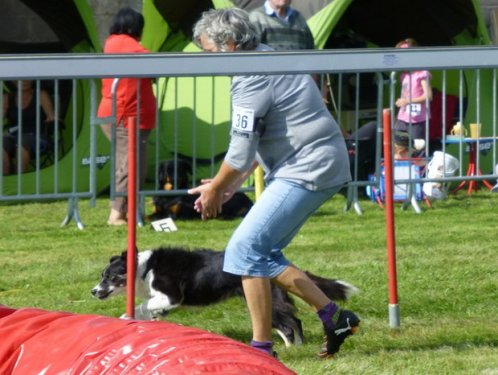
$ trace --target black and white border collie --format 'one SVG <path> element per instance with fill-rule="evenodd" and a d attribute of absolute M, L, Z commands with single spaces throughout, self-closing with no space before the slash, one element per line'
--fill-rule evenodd
<path fill-rule="evenodd" d="M 157 249 L 138 252 L 136 270 L 136 296 L 145 299 L 135 310 L 135 319 L 152 320 L 165 315 L 171 310 L 183 306 L 204 306 L 218 302 L 234 296 L 244 297 L 240 277 L 222 271 L 224 252 L 205 249 L 190 250 L 178 247 L 162 247 Z M 289 294 L 281 288 L 272 284 L 273 327 L 282 338 L 286 346 L 303 343 L 303 332 L 300 319 L 295 316 L 297 310 Z M 101 281 L 91 291 L 93 296 L 102 300 L 115 295 L 125 292 L 127 272 L 127 255 L 124 251 L 120 256 L 113 256 L 101 274 Z M 306 273 L 331 300 L 347 300 L 349 296 L 357 292 L 357 288 L 343 281 L 324 278 Z"/>

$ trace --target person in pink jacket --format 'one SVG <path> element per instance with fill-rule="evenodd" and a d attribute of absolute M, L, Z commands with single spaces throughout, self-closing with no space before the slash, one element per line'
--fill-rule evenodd
<path fill-rule="evenodd" d="M 425 139 L 427 132 L 428 120 L 430 117 L 430 109 L 429 104 L 432 99 L 431 76 L 430 72 L 426 70 L 419 70 L 421 71 L 403 72 L 400 77 L 401 87 L 401 96 L 396 100 L 395 104 L 399 109 L 395 126 L 395 131 L 408 132 L 412 139 Z M 413 38 L 407 38 L 397 43 L 396 48 L 410 48 L 419 45 Z"/>
<path fill-rule="evenodd" d="M 151 78 L 121 78 L 116 91 L 116 141 L 115 186 L 116 192 L 126 192 L 128 180 L 128 131 L 127 126 L 129 117 L 138 118 L 139 136 L 137 147 L 139 155 L 139 187 L 144 185 L 146 174 L 147 150 L 147 140 L 156 122 L 156 102 L 153 92 Z M 121 53 L 146 53 L 150 52 L 139 43 L 144 25 L 143 15 L 127 7 L 120 10 L 113 19 L 110 29 L 110 35 L 106 40 L 104 46 L 104 53 L 110 54 Z M 125 225 L 127 218 L 127 200 L 124 195 L 111 202 L 111 210 L 108 220 L 108 225 Z M 112 115 L 112 97 L 111 90 L 114 78 L 102 78 L 102 97 L 98 111 L 98 117 L 107 117 Z M 107 138 L 111 141 L 112 131 L 112 124 L 104 124 L 101 128 Z"/>

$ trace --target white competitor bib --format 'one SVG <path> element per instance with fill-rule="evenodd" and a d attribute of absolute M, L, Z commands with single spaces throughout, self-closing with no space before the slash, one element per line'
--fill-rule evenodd
<path fill-rule="evenodd" d="M 407 112 L 411 115 L 414 116 L 421 114 L 422 108 L 421 104 L 417 103 L 410 103 L 412 104 L 408 104 Z"/>
<path fill-rule="evenodd" d="M 246 108 L 240 107 L 233 107 L 232 118 L 232 129 L 237 131 L 246 132 L 253 132 L 255 123 L 254 118 L 254 110 Z"/>

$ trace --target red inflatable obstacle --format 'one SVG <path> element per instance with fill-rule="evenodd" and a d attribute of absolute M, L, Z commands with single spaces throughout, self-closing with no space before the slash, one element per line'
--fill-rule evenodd
<path fill-rule="evenodd" d="M 79 315 L 61 312 L 50 312 L 37 309 L 11 309 L 0 305 L 0 375 L 15 374 L 76 374 L 94 375 L 113 374 L 166 374 L 170 375 L 189 374 L 260 375 L 283 375 L 296 374 L 275 359 L 244 344 L 219 335 L 196 329 L 165 322 L 156 322 L 118 319 L 94 315 Z"/>

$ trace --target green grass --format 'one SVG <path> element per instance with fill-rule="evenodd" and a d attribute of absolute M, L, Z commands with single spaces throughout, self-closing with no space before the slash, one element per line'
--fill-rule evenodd
<path fill-rule="evenodd" d="M 389 329 L 385 220 L 384 211 L 369 201 L 362 201 L 363 215 L 343 211 L 344 199 L 338 196 L 327 203 L 311 218 L 286 251 L 287 256 L 298 265 L 320 275 L 348 280 L 362 290 L 345 305 L 363 318 L 360 333 L 346 341 L 335 361 L 320 361 L 315 358 L 322 336 L 321 327 L 314 313 L 300 301 L 296 301 L 304 326 L 306 341 L 304 345 L 287 349 L 275 338 L 280 360 L 291 369 L 302 375 L 339 374 L 498 374 L 498 252 L 496 244 L 498 196 L 484 191 L 471 197 L 461 193 L 424 210 L 422 214 L 402 210 L 396 205 L 396 225 L 398 288 L 401 326 L 398 330 Z M 43 309 L 118 316 L 125 311 L 125 299 L 120 297 L 106 301 L 99 301 L 91 297 L 90 290 L 98 281 L 100 272 L 110 256 L 120 253 L 126 246 L 126 228 L 106 226 L 108 201 L 100 198 L 95 208 L 90 208 L 87 201 L 80 202 L 80 214 L 85 225 L 85 230 L 78 230 L 72 221 L 67 227 L 59 227 L 66 212 L 66 202 L 17 204 L 0 206 L 0 253 L 1 261 L 0 284 L 0 303 L 16 308 L 35 307 Z M 169 245 L 222 249 L 239 221 L 177 221 L 178 233 L 157 233 L 148 226 L 137 229 L 137 242 L 140 249 Z M 244 301 L 233 299 L 224 303 L 204 308 L 183 308 L 170 313 L 166 320 L 200 328 L 246 342 L 252 337 Z"/>

